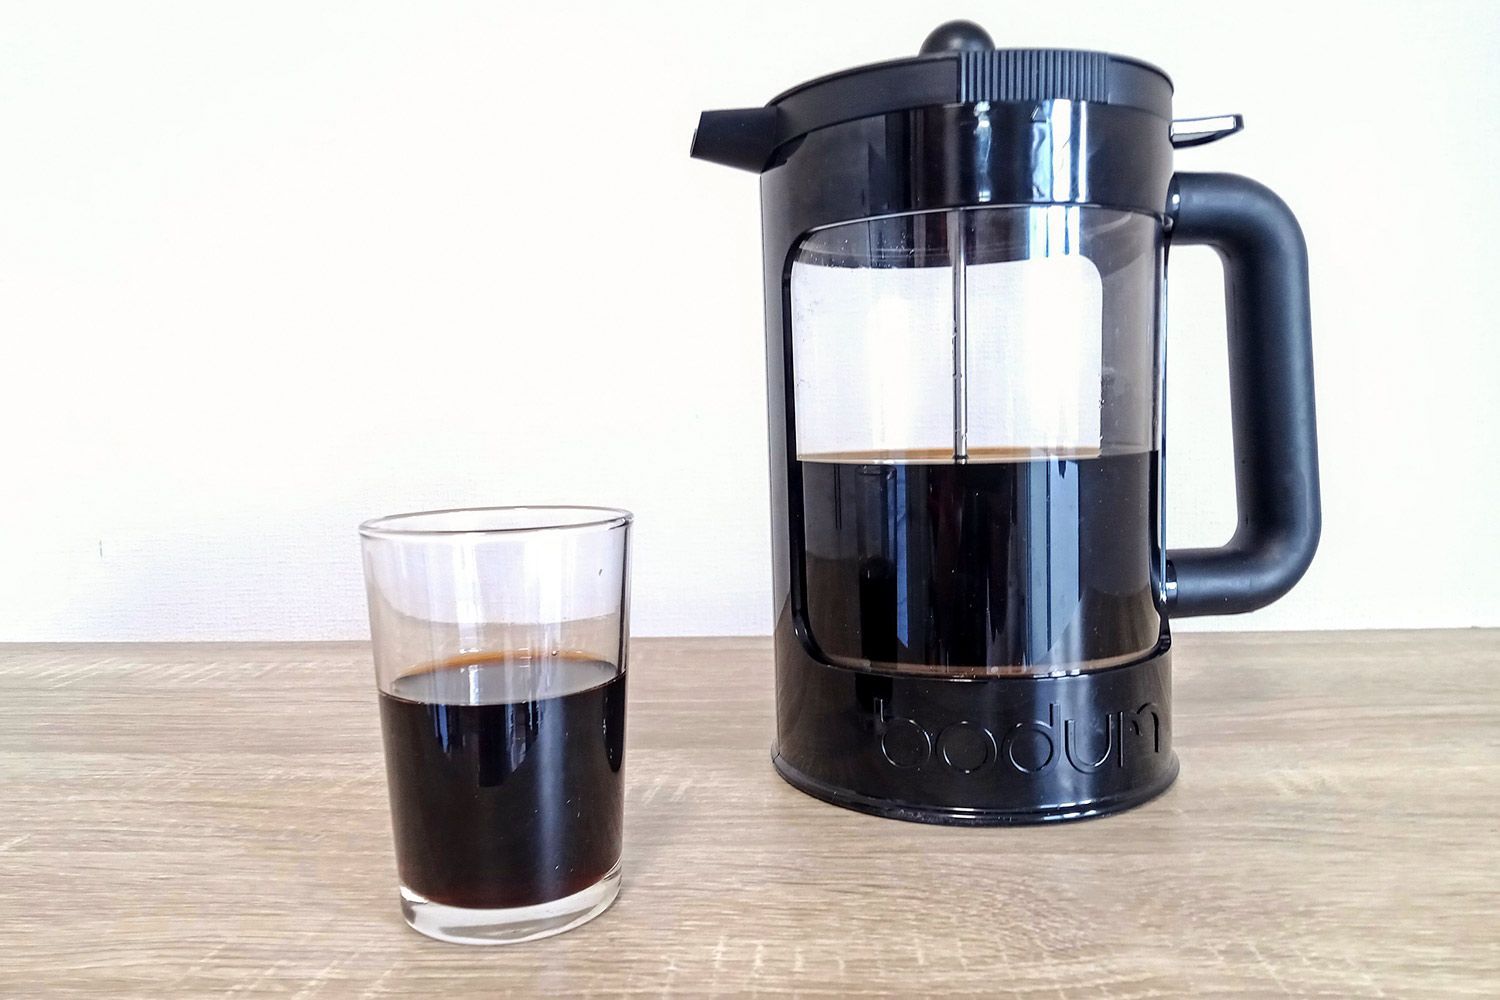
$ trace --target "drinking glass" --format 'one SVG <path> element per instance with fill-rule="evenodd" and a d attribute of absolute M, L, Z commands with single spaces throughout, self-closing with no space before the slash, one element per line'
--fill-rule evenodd
<path fill-rule="evenodd" d="M 409 926 L 431 937 L 458 943 L 493 944 L 532 940 L 576 927 L 607 909 L 619 891 L 623 809 L 623 770 L 629 591 L 628 544 L 632 515 L 624 510 L 593 507 L 504 507 L 402 514 L 370 520 L 360 528 L 402 909 Z"/>

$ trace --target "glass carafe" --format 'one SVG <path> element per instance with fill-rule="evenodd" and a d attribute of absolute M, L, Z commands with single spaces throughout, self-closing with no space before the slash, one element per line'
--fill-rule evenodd
<path fill-rule="evenodd" d="M 872 219 L 817 230 L 798 245 L 789 272 L 793 369 L 793 437 L 801 474 L 801 615 L 811 642 L 828 663 L 959 674 L 1071 672 L 1123 663 L 1150 650 L 1159 637 L 1158 422 L 1158 294 L 1163 263 L 1160 223 L 1146 214 L 1083 206 L 965 208 Z"/>

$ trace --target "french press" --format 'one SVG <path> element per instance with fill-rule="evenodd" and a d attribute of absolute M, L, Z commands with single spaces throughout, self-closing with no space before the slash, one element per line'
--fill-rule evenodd
<path fill-rule="evenodd" d="M 887 817 L 964 826 L 1094 817 L 1147 801 L 1173 782 L 1169 617 L 1248 612 L 1285 595 L 1311 563 L 1320 529 L 1306 250 L 1296 218 L 1272 191 L 1239 175 L 1172 172 L 1173 149 L 1214 141 L 1240 128 L 1240 118 L 1173 120 L 1171 80 L 1157 67 L 1092 50 L 996 49 L 979 26 L 956 21 L 936 29 L 916 56 L 835 73 L 792 88 L 761 108 L 703 113 L 691 155 L 761 175 L 774 569 L 777 737 L 773 763 L 790 784 L 825 801 Z M 1214 247 L 1225 268 L 1238 529 L 1222 548 L 1168 550 L 1163 543 L 1164 305 L 1167 250 L 1176 243 Z"/>

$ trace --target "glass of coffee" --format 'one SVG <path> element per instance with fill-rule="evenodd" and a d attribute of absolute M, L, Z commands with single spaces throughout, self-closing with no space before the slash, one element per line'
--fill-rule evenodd
<path fill-rule="evenodd" d="M 628 538 L 633 515 L 623 510 L 588 507 L 512 507 L 425 512 L 378 518 L 360 526 L 402 910 L 411 928 L 442 941 L 479 944 L 521 942 L 569 930 L 604 912 L 619 891 L 623 809 L 623 768 L 629 591 Z"/>

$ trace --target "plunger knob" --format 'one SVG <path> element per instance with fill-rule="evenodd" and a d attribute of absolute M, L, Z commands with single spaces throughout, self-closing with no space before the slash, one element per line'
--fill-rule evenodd
<path fill-rule="evenodd" d="M 922 55 L 959 51 L 981 51 L 994 49 L 994 45 L 988 33 L 976 23 L 966 20 L 955 20 L 944 23 L 931 32 L 923 42 L 920 51 Z"/>

